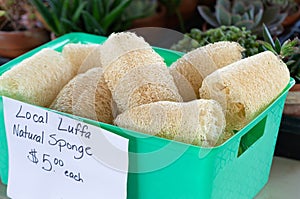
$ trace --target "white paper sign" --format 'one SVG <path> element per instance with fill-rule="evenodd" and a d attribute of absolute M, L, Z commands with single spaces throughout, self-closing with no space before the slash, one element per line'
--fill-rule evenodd
<path fill-rule="evenodd" d="M 8 196 L 14 199 L 50 199 L 89 198 L 87 199 L 102 198 L 108 199 L 126 198 L 127 192 L 128 154 L 128 140 L 98 127 L 81 122 L 41 108 L 4 97 L 3 96 L 4 113 L 9 155 L 9 175 L 7 192 Z"/>

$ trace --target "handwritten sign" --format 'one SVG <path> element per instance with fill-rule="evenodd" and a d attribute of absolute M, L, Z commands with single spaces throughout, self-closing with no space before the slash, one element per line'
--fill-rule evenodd
<path fill-rule="evenodd" d="M 128 165 L 128 140 L 98 127 L 37 107 L 8 98 L 3 97 L 4 114 L 9 154 L 9 174 L 7 195 L 12 198 L 17 199 L 78 198 L 126 198 Z"/>

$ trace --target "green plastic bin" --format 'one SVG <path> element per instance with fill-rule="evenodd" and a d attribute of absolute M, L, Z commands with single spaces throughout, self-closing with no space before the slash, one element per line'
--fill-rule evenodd
<path fill-rule="evenodd" d="M 129 169 L 127 189 L 127 199 L 151 199 L 155 198 L 164 199 L 183 199 L 209 198 L 224 199 L 232 198 L 236 199 L 249 198 L 253 198 L 264 186 L 268 180 L 285 100 L 289 89 L 295 84 L 292 78 L 290 82 L 274 102 L 269 105 L 266 109 L 244 128 L 238 132 L 231 138 L 221 145 L 213 148 L 204 148 L 169 140 L 132 131 L 111 125 L 70 115 L 69 116 L 82 121 L 98 126 L 129 139 Z M 70 33 L 48 43 L 7 63 L 0 68 L 0 74 L 14 66 L 24 59 L 32 55 L 43 48 L 49 47 L 60 51 L 65 44 L 70 43 L 102 43 L 107 38 L 103 37 L 82 33 Z M 2 97 L 0 97 L 0 175 L 2 182 L 6 184 L 8 180 L 8 153 L 4 123 Z M 168 66 L 182 55 L 181 53 L 159 48 L 154 48 L 165 60 Z"/>

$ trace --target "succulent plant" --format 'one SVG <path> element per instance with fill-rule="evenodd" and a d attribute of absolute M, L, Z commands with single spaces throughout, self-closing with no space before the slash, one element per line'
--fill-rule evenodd
<path fill-rule="evenodd" d="M 261 48 L 261 44 L 257 40 L 257 36 L 250 31 L 245 28 L 246 27 L 241 28 L 234 26 L 219 26 L 221 27 L 208 29 L 207 31 L 202 31 L 196 28 L 190 30 L 190 32 L 185 34 L 183 39 L 171 47 L 171 49 L 184 52 L 187 52 L 210 43 L 221 41 L 233 41 L 237 42 L 246 49 L 244 53 L 245 57 L 253 55 L 259 53 Z"/>
<path fill-rule="evenodd" d="M 158 4 L 157 0 L 131 0 L 131 2 L 128 7 L 124 10 L 124 17 L 127 19 L 125 20 L 131 21 L 137 19 L 146 17 L 155 14 Z"/>
<path fill-rule="evenodd" d="M 131 24 L 134 19 L 141 18 L 150 15 L 155 8 L 156 3 L 154 1 L 128 0 L 88 0 L 90 1 L 82 0 L 49 0 L 45 1 L 37 0 L 29 0 L 41 15 L 49 28 L 57 37 L 70 32 L 84 32 L 102 35 L 108 35 L 113 32 L 123 31 L 130 27 Z"/>
<path fill-rule="evenodd" d="M 287 15 L 287 13 L 282 11 L 279 5 L 275 4 L 265 4 L 259 0 L 248 1 L 250 0 L 217 0 L 214 13 L 209 7 L 205 6 L 198 6 L 198 10 L 203 19 L 213 27 L 217 27 L 223 25 L 233 25 L 239 27 L 246 27 L 247 29 L 260 36 L 262 31 L 262 25 L 263 23 L 267 25 L 273 33 L 279 34 L 282 30 L 281 24 Z"/>
<path fill-rule="evenodd" d="M 262 0 L 265 7 L 272 6 L 277 6 L 279 7 L 281 12 L 286 12 L 290 13 L 296 9 L 297 9 L 298 5 L 294 0 Z"/>
<path fill-rule="evenodd" d="M 263 0 L 264 6 L 265 7 L 274 6 L 279 7 L 281 14 L 282 12 L 287 13 L 287 17 L 286 18 L 283 22 L 282 25 L 285 27 L 289 27 L 293 25 L 298 19 L 297 20 L 297 16 L 299 12 L 300 4 L 295 1 L 297 0 Z"/>
<path fill-rule="evenodd" d="M 3 20 L 0 20 L 0 30 L 10 31 L 15 30 L 27 30 L 35 28 L 40 27 L 42 26 L 40 22 L 36 17 L 34 11 L 33 7 L 31 5 L 28 0 L 0 0 L 0 18 Z"/>
<path fill-rule="evenodd" d="M 267 26 L 263 25 L 263 35 L 264 41 L 259 41 L 262 45 L 264 50 L 268 50 L 272 52 L 285 62 L 290 72 L 290 76 L 294 78 L 296 82 L 296 83 L 300 83 L 300 40 L 296 37 L 292 39 L 288 39 L 282 42 L 281 42 L 276 36 L 274 40 Z"/>

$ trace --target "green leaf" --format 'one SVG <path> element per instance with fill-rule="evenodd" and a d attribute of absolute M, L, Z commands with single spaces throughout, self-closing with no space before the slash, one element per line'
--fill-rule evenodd
<path fill-rule="evenodd" d="M 60 31 L 59 23 L 58 23 L 59 21 L 56 13 L 52 13 L 46 6 L 42 1 L 38 0 L 30 0 L 30 3 L 36 8 L 43 18 L 51 30 L 52 31 L 57 35 L 59 35 Z M 49 1 L 50 3 L 52 2 L 50 1 Z"/>
<path fill-rule="evenodd" d="M 235 1 L 234 5 L 233 3 L 232 12 L 234 14 L 242 14 L 246 12 L 245 7 L 245 5 L 240 1 Z"/>
<path fill-rule="evenodd" d="M 68 17 L 67 12 L 69 8 L 69 1 L 67 0 L 65 0 L 62 5 L 61 4 L 62 9 L 60 17 L 60 19 L 64 19 Z"/>
<path fill-rule="evenodd" d="M 233 25 L 239 22 L 240 20 L 241 22 L 241 16 L 236 14 L 232 15 L 232 16 L 231 20 Z"/>
<path fill-rule="evenodd" d="M 276 51 L 275 51 L 273 47 L 270 43 L 263 41 L 259 41 L 262 45 L 264 49 L 272 52 L 276 55 L 278 55 Z"/>
<path fill-rule="evenodd" d="M 47 2 L 49 3 L 50 9 L 52 13 L 56 15 L 56 16 L 58 19 L 61 15 L 62 10 L 62 6 L 61 6 L 65 0 L 48 0 Z"/>
<path fill-rule="evenodd" d="M 249 5 L 249 9 L 247 13 L 248 13 L 249 19 L 254 19 L 255 18 L 254 14 L 255 16 L 255 7 L 253 5 Z"/>
<path fill-rule="evenodd" d="M 282 44 L 281 51 L 281 55 L 284 57 L 289 57 L 293 55 L 299 54 L 299 47 L 296 46 L 300 44 L 299 43 L 298 39 L 295 39 L 291 41 L 289 38 L 288 40 L 287 40 Z"/>
<path fill-rule="evenodd" d="M 292 48 L 297 46 L 297 44 L 298 46 L 300 42 L 299 41 L 296 37 L 295 39 L 291 40 L 289 39 L 284 42 L 282 46 L 284 47 L 282 48 Z"/>
<path fill-rule="evenodd" d="M 99 7 L 95 9 L 98 9 L 99 11 L 100 18 L 103 18 L 105 16 L 106 12 L 104 3 L 106 2 L 104 1 L 98 1 L 99 6 L 98 4 Z M 91 8 L 94 9 L 96 8 Z"/>
<path fill-rule="evenodd" d="M 282 25 L 282 23 L 286 16 L 286 13 L 281 13 L 283 14 L 278 14 L 273 21 L 273 22 L 268 24 L 269 29 L 271 30 L 275 29 L 273 30 L 278 30 L 283 29 L 281 23 Z M 276 32 L 275 33 L 276 35 Z"/>
<path fill-rule="evenodd" d="M 250 20 L 242 20 L 240 21 L 235 24 L 236 26 L 241 28 L 244 27 L 249 30 L 251 30 L 254 26 L 254 22 Z"/>
<path fill-rule="evenodd" d="M 262 1 L 261 0 L 257 0 L 255 1 L 250 2 L 253 3 L 251 4 L 255 7 L 255 11 L 257 14 L 258 11 L 263 9 L 264 11 L 264 6 Z"/>
<path fill-rule="evenodd" d="M 110 13 L 105 16 L 101 23 L 102 26 L 104 30 L 107 30 L 109 27 L 113 22 L 115 20 L 122 15 L 122 13 L 129 4 L 132 1 L 130 0 L 123 0 L 119 5 L 112 10 L 111 9 Z"/>
<path fill-rule="evenodd" d="M 77 22 L 79 19 L 82 12 L 87 4 L 87 2 L 85 1 L 81 3 L 80 4 L 75 11 L 74 15 L 72 16 L 72 20 L 73 22 Z"/>
<path fill-rule="evenodd" d="M 216 19 L 215 15 L 213 14 L 209 8 L 210 7 L 204 6 L 197 6 L 197 9 L 202 18 L 208 23 L 212 26 L 214 27 L 218 27 L 220 25 Z"/>
<path fill-rule="evenodd" d="M 275 43 L 274 49 L 279 55 L 281 52 L 281 44 L 278 38 L 277 39 L 276 37 L 275 41 L 274 45 Z"/>
<path fill-rule="evenodd" d="M 100 21 L 102 17 L 101 14 L 102 12 L 103 14 L 103 9 L 101 3 L 103 1 L 93 0 L 92 6 L 91 10 L 92 8 L 92 16 L 96 19 L 94 20 Z"/>
<path fill-rule="evenodd" d="M 126 21 L 131 22 L 136 19 L 143 18 L 150 16 L 151 16 L 156 13 L 156 9 L 158 5 L 157 2 L 153 1 L 147 1 L 147 3 L 143 2 L 145 1 L 138 0 L 134 0 L 136 1 L 131 2 L 129 6 L 126 9 L 124 13 L 125 18 L 126 16 Z M 178 14 L 178 9 L 176 9 L 172 11 L 172 14 Z M 174 1 L 173 3 L 175 3 Z"/>
<path fill-rule="evenodd" d="M 295 63 L 295 60 L 290 60 L 286 62 L 286 64 L 287 66 L 291 65 Z"/>
<path fill-rule="evenodd" d="M 249 13 L 245 12 L 246 13 L 242 14 L 242 20 L 250 20 Z"/>
<path fill-rule="evenodd" d="M 275 45 L 272 37 L 270 32 L 268 28 L 264 23 L 263 25 L 263 35 L 264 41 L 265 41 L 270 44 L 274 49 L 275 47 Z"/>
<path fill-rule="evenodd" d="M 216 18 L 220 25 L 224 25 L 228 26 L 231 25 L 231 14 L 221 5 L 217 5 L 216 8 Z"/>
<path fill-rule="evenodd" d="M 106 30 L 102 27 L 101 26 L 98 21 L 96 21 L 94 17 L 89 13 L 87 11 L 83 11 L 82 13 L 83 15 L 84 23 L 86 30 L 90 33 L 98 34 L 96 33 L 103 35 L 106 35 L 107 34 Z"/>
<path fill-rule="evenodd" d="M 216 5 L 217 7 L 222 6 L 225 10 L 230 11 L 231 7 L 231 2 L 228 0 L 218 0 Z"/>
<path fill-rule="evenodd" d="M 105 14 L 109 13 L 109 12 L 111 5 L 111 0 L 103 0 L 104 12 Z"/>
<path fill-rule="evenodd" d="M 286 17 L 287 15 L 287 13 L 280 13 L 280 11 L 279 7 L 269 7 L 268 9 L 264 9 L 264 13 L 261 21 L 267 25 L 275 24 L 276 25 L 281 24 Z"/>
<path fill-rule="evenodd" d="M 253 26 L 258 26 L 261 22 L 264 10 L 263 12 L 263 9 L 260 9 L 257 13 L 254 18 L 254 23 L 255 25 Z"/>
<path fill-rule="evenodd" d="M 82 31 L 81 27 L 80 27 L 75 23 L 74 22 L 67 19 L 62 19 L 62 21 L 64 25 L 66 28 L 66 32 L 71 32 L 75 31 L 80 32 Z"/>

